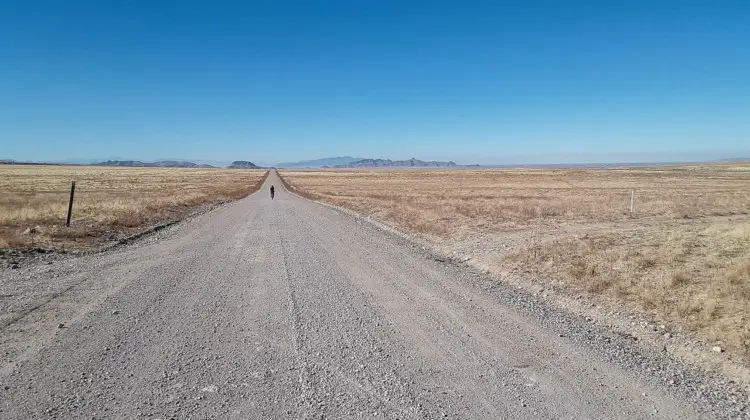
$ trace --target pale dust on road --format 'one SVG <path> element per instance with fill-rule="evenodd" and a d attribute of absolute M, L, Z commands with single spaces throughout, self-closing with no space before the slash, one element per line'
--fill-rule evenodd
<path fill-rule="evenodd" d="M 698 419 L 690 405 L 613 365 L 599 355 L 504 304 L 496 292 L 478 287 L 467 270 L 429 259 L 422 251 L 369 225 L 286 192 L 274 172 L 259 193 L 183 223 L 162 239 L 146 241 L 108 252 L 58 262 L 50 266 L 2 272 L 2 331 L 0 337 L 0 417 L 6 419 L 45 418 L 343 418 L 582 419 Z M 272 201 L 267 191 L 271 183 L 276 186 L 276 199 Z"/>

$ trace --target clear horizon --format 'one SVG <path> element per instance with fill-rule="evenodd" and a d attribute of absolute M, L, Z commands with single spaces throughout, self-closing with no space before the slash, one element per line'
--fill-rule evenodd
<path fill-rule="evenodd" d="M 750 4 L 741 1 L 635 1 L 626 3 L 536 1 L 520 4 L 504 2 L 381 2 L 363 5 L 343 1 L 222 3 L 179 2 L 175 3 L 85 1 L 0 4 L 0 93 L 0 159 L 43 161 L 115 157 L 150 161 L 166 156 L 182 156 L 184 160 L 227 162 L 246 159 L 264 165 L 346 155 L 365 158 L 451 160 L 463 164 L 513 164 L 696 161 L 750 157 L 750 53 Z"/>
<path fill-rule="evenodd" d="M 563 160 L 540 156 L 522 156 L 503 161 L 469 162 L 446 159 L 460 165 L 504 166 L 511 165 L 563 165 L 568 164 L 572 165 L 591 164 L 632 164 L 700 162 L 712 162 L 735 159 L 742 161 L 750 160 L 750 155 L 734 155 L 726 156 L 718 154 L 712 157 L 686 154 L 682 155 L 675 155 L 670 158 L 651 158 L 635 155 L 627 157 L 623 157 L 619 160 L 604 156 L 593 156 L 587 159 L 580 156 Z M 30 162 L 37 163 L 89 164 L 105 162 L 109 160 L 116 161 L 141 161 L 145 163 L 164 161 L 180 161 L 219 166 L 226 166 L 235 161 L 250 161 L 257 165 L 267 167 L 326 159 L 346 157 L 346 155 L 335 156 L 277 162 L 254 161 L 250 159 L 211 160 L 183 158 L 162 158 L 148 159 L 121 157 L 89 158 L 72 158 L 53 160 L 13 159 L 20 163 Z M 412 157 L 395 158 L 387 157 L 358 157 L 362 159 L 376 159 L 407 160 Z M 421 159 L 415 156 L 416 159 L 425 161 L 428 159 Z M 0 156 L 0 160 L 6 159 Z"/>

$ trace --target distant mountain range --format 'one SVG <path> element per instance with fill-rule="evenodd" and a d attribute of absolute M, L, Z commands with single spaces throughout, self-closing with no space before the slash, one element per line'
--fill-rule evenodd
<path fill-rule="evenodd" d="M 691 164 L 750 161 L 749 157 L 726 158 L 707 160 L 662 161 L 586 163 L 521 164 L 523 163 L 488 165 L 459 165 L 451 161 L 424 161 L 414 158 L 402 160 L 354 158 L 349 156 L 343 156 L 277 164 L 272 166 L 279 168 L 418 168 L 454 168 L 480 167 L 489 168 L 604 168 L 638 166 Z M 12 159 L 0 159 L 0 164 L 33 165 L 88 165 L 134 167 L 164 167 L 187 168 L 212 168 L 221 167 L 251 169 L 258 169 L 268 167 L 264 165 L 259 165 L 249 161 L 236 161 L 232 162 L 197 160 L 169 159 L 161 159 L 151 162 L 129 159 L 112 158 L 104 160 L 76 159 L 68 159 L 61 161 L 20 161 Z"/>
<path fill-rule="evenodd" d="M 750 161 L 750 157 L 745 157 L 743 158 L 731 158 L 719 159 L 718 162 L 739 162 Z"/>
<path fill-rule="evenodd" d="M 42 165 L 81 165 L 129 167 L 152 167 L 175 168 L 215 168 L 220 167 L 204 163 L 196 163 L 191 161 L 181 160 L 159 160 L 151 162 L 147 162 L 136 160 L 111 159 L 104 161 L 88 161 L 81 159 L 71 159 L 64 162 L 28 162 L 16 161 L 12 159 L 0 159 L 0 164 Z M 236 169 L 261 169 L 264 168 L 249 161 L 234 161 L 232 164 L 225 167 Z M 81 163 L 74 163 L 71 161 L 76 161 Z"/>
<path fill-rule="evenodd" d="M 109 161 L 93 163 L 92 165 L 99 166 L 110 166 L 133 167 L 159 167 L 182 168 L 215 168 L 215 166 L 204 164 L 198 164 L 186 161 L 166 161 L 146 162 L 131 160 L 107 160 Z"/>
<path fill-rule="evenodd" d="M 85 165 L 97 164 L 109 161 L 160 162 L 190 162 L 199 165 L 209 165 L 215 167 L 225 167 L 229 165 L 231 161 L 197 159 L 168 157 L 160 157 L 150 160 L 137 159 L 133 157 L 129 157 L 109 156 L 111 157 L 91 158 L 68 158 L 59 160 L 49 161 L 46 163 L 62 164 Z"/>
<path fill-rule="evenodd" d="M 335 168 L 367 168 L 390 167 L 457 167 L 458 165 L 452 161 L 424 161 L 414 158 L 406 160 L 374 159 L 361 159 L 349 163 L 332 166 Z"/>
<path fill-rule="evenodd" d="M 248 161 L 235 161 L 230 165 L 229 164 L 228 168 L 233 169 L 262 169 L 262 167 L 257 165 L 252 162 Z"/>
<path fill-rule="evenodd" d="M 332 157 L 294 162 L 280 163 L 273 166 L 280 168 L 365 168 L 388 167 L 455 167 L 459 165 L 451 161 L 447 162 L 437 161 L 424 161 L 414 158 L 407 160 L 374 159 L 370 158 L 356 158 L 349 156 L 343 156 L 341 157 Z"/>
<path fill-rule="evenodd" d="M 339 165 L 345 165 L 357 161 L 363 160 L 363 158 L 356 158 L 348 156 L 344 156 L 340 157 L 331 157 L 312 160 L 306 160 L 295 162 L 291 162 L 279 163 L 273 166 L 279 168 L 309 168 L 332 167 Z"/>

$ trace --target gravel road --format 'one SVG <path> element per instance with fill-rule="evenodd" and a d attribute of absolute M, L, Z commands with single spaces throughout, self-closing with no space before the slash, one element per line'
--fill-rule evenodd
<path fill-rule="evenodd" d="M 743 418 L 745 408 L 721 402 L 730 397 L 704 392 L 691 401 L 678 389 L 611 359 L 614 353 L 633 360 L 625 339 L 603 334 L 599 345 L 584 344 L 581 335 L 600 336 L 585 320 L 549 321 L 555 314 L 521 294 L 457 265 L 436 260 L 419 247 L 351 217 L 287 193 L 273 172 L 260 193 L 197 217 L 144 240 L 106 252 L 0 271 L 0 418 L 118 418 L 345 419 L 372 418 L 559 419 L 698 419 L 713 411 L 712 418 Z M 276 184 L 276 199 L 271 201 L 266 190 Z"/>

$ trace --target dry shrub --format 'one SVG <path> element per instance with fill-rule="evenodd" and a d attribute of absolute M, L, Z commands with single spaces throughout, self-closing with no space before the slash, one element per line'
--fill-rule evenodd
<path fill-rule="evenodd" d="M 729 287 L 731 292 L 744 299 L 750 303 L 750 260 L 738 264 L 730 273 L 727 277 Z"/>
<path fill-rule="evenodd" d="M 741 285 L 750 282 L 750 261 L 741 264 L 728 276 L 731 285 Z"/>
<path fill-rule="evenodd" d="M 679 287 L 684 285 L 688 283 L 689 281 L 689 277 L 685 274 L 681 272 L 677 272 L 672 274 L 670 285 L 673 288 Z"/>
<path fill-rule="evenodd" d="M 640 270 L 647 270 L 657 266 L 658 262 L 659 263 L 657 259 L 651 256 L 645 256 L 639 255 L 635 262 L 636 267 Z"/>

